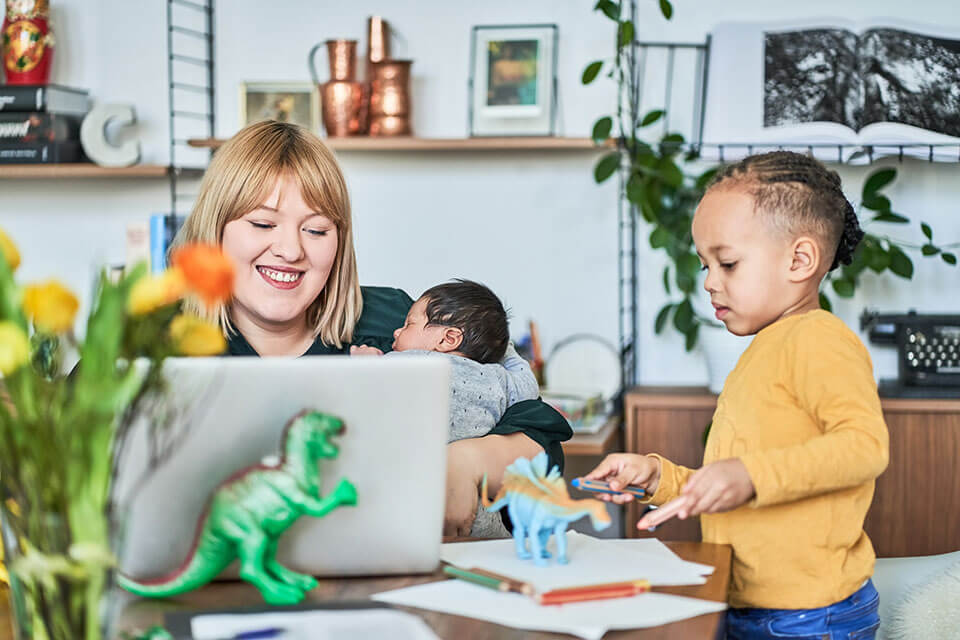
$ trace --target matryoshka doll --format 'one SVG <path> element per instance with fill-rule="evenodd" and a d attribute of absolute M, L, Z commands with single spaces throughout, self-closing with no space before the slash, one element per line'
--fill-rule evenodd
<path fill-rule="evenodd" d="M 6 0 L 6 13 L 2 28 L 2 49 L 3 65 L 7 84 L 21 85 L 48 84 L 54 45 L 53 34 L 49 24 L 49 0 Z"/>

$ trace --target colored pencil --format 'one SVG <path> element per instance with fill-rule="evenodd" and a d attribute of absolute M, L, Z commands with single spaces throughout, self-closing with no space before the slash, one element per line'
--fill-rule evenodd
<path fill-rule="evenodd" d="M 637 498 L 646 498 L 646 491 L 642 488 L 631 486 L 627 486 L 618 491 L 610 488 L 609 483 L 601 481 L 591 480 L 577 477 L 571 481 L 571 485 L 575 488 L 585 491 L 597 493 L 606 493 L 615 495 L 620 494 L 630 494 Z"/>
<path fill-rule="evenodd" d="M 472 567 L 467 571 L 480 575 L 499 580 L 508 585 L 509 591 L 519 593 L 530 596 L 534 594 L 535 590 L 533 585 L 519 580 L 482 569 Z"/>
<path fill-rule="evenodd" d="M 633 596 L 650 590 L 650 583 L 644 579 L 626 582 L 610 583 L 558 589 L 539 594 L 536 599 L 540 605 L 550 605 Z"/>
<path fill-rule="evenodd" d="M 473 583 L 488 588 L 504 592 L 510 591 L 510 587 L 509 583 L 499 579 L 447 565 L 443 568 L 443 572 L 451 577 Z"/>

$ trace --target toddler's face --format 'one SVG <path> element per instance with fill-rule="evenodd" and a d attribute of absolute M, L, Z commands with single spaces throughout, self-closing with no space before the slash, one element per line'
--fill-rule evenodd
<path fill-rule="evenodd" d="M 394 341 L 392 347 L 394 351 L 419 350 L 433 351 L 437 350 L 443 339 L 443 334 L 445 327 L 436 325 L 427 326 L 427 318 L 426 313 L 427 299 L 419 298 L 410 309 L 406 317 L 405 324 L 394 332 Z"/>
<path fill-rule="evenodd" d="M 763 220 L 762 214 L 754 212 L 754 198 L 743 189 L 731 187 L 710 189 L 697 207 L 692 228 L 693 239 L 703 267 L 708 273 L 703 286 L 710 295 L 716 317 L 735 335 L 752 335 L 777 320 L 789 306 L 787 298 L 790 282 L 788 276 L 791 263 L 790 243 Z"/>

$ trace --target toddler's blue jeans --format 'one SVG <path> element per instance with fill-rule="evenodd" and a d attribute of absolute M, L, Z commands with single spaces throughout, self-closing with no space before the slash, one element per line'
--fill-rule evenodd
<path fill-rule="evenodd" d="M 846 599 L 825 607 L 813 609 L 792 609 L 732 608 L 728 610 L 726 618 L 727 630 L 726 640 L 761 640 L 778 639 L 801 640 L 873 640 L 880 622 L 878 613 L 879 595 L 869 579 L 866 584 Z"/>

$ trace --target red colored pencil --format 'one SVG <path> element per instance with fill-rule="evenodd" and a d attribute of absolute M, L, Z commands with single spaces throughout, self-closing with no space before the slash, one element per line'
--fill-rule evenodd
<path fill-rule="evenodd" d="M 650 590 L 650 584 L 646 579 L 617 583 L 612 583 L 557 589 L 540 594 L 536 598 L 540 605 L 551 605 L 594 600 L 634 596 Z"/>

